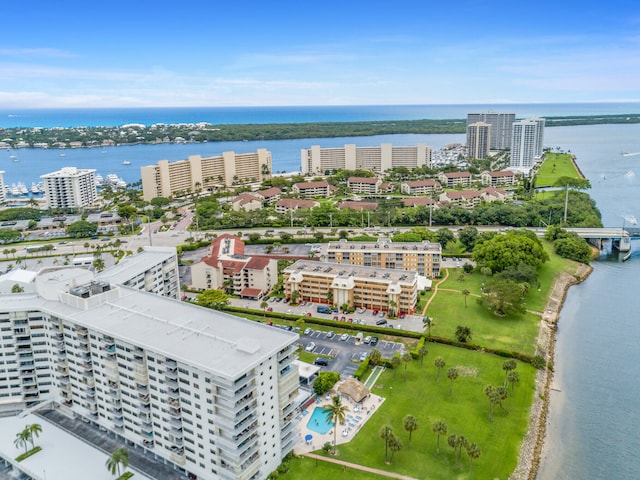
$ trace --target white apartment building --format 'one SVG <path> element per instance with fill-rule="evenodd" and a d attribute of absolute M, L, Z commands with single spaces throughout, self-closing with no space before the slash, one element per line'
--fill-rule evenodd
<path fill-rule="evenodd" d="M 0 171 L 0 203 L 4 203 L 6 200 L 6 194 L 4 182 L 4 178 L 3 176 L 5 172 L 4 171 Z"/>
<path fill-rule="evenodd" d="M 515 121 L 515 113 L 501 113 L 490 111 L 482 113 L 469 113 L 467 116 L 467 125 L 479 122 L 488 123 L 491 127 L 490 132 L 489 149 L 503 150 L 511 147 L 512 131 L 512 126 Z"/>
<path fill-rule="evenodd" d="M 171 298 L 180 299 L 180 287 L 177 251 L 172 247 L 160 247 L 144 246 L 141 253 L 123 258 L 119 263 L 97 274 L 98 279 L 109 283 L 122 285 Z"/>
<path fill-rule="evenodd" d="M 491 125 L 484 122 L 478 122 L 467 125 L 467 157 L 471 159 L 483 159 L 488 157 L 489 153 L 490 139 Z"/>
<path fill-rule="evenodd" d="M 157 197 L 170 197 L 179 193 L 194 192 L 199 189 L 206 190 L 210 188 L 236 185 L 242 183 L 260 183 L 264 179 L 270 177 L 272 170 L 272 155 L 268 150 L 262 148 L 253 153 L 237 154 L 233 151 L 223 152 L 220 156 L 204 157 L 197 155 L 189 156 L 187 160 L 181 160 L 173 162 L 161 160 L 155 165 L 141 167 L 143 199 L 147 201 Z"/>
<path fill-rule="evenodd" d="M 544 132 L 545 122 L 545 118 L 532 118 L 513 123 L 513 128 L 511 152 L 510 168 L 520 172 L 528 173 L 542 155 L 543 151 Z"/>
<path fill-rule="evenodd" d="M 365 147 L 358 147 L 354 144 L 347 144 L 341 148 L 322 148 L 316 145 L 308 149 L 301 149 L 301 172 L 305 175 L 316 175 L 341 169 L 354 170 L 359 169 L 370 170 L 376 173 L 382 173 L 393 168 L 403 166 L 410 170 L 418 167 L 431 165 L 432 148 L 420 143 L 415 146 L 394 146 L 390 144 L 383 144 L 379 146 Z"/>
<path fill-rule="evenodd" d="M 44 184 L 44 196 L 50 208 L 78 208 L 90 206 L 97 201 L 97 190 L 95 180 L 95 169 L 79 169 L 75 167 L 64 167 L 58 171 L 46 174 L 41 176 Z"/>
<path fill-rule="evenodd" d="M 278 466 L 297 441 L 295 411 L 299 380 L 295 364 L 297 335 L 292 333 L 126 286 L 93 279 L 91 272 L 81 269 L 62 268 L 44 270 L 35 279 L 35 291 L 0 295 L 0 410 L 12 411 L 52 400 L 62 410 L 98 428 L 109 430 L 185 474 L 202 479 L 264 479 Z"/>

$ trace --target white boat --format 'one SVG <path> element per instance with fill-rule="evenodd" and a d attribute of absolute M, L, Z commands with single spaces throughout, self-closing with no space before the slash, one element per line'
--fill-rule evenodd
<path fill-rule="evenodd" d="M 29 193 L 29 190 L 24 183 L 20 182 L 18 182 L 17 187 L 19 190 L 21 195 L 25 195 Z"/>
<path fill-rule="evenodd" d="M 66 153 L 60 153 L 59 156 L 61 157 L 65 157 L 66 155 Z"/>
<path fill-rule="evenodd" d="M 132 163 L 130 161 L 126 160 L 125 159 L 122 163 L 122 165 L 131 165 Z"/>
<path fill-rule="evenodd" d="M 32 182 L 31 188 L 30 190 L 32 194 L 37 194 L 41 193 L 40 189 L 39 188 L 35 182 Z"/>
<path fill-rule="evenodd" d="M 20 196 L 21 194 L 20 190 L 16 184 L 14 182 L 9 189 L 9 193 L 14 196 Z"/>
<path fill-rule="evenodd" d="M 96 174 L 94 177 L 94 181 L 96 186 L 98 187 L 102 186 L 104 182 L 104 178 L 99 174 Z"/>

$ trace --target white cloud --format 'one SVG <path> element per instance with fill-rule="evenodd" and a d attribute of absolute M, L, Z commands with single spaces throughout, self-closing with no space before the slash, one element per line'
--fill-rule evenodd
<path fill-rule="evenodd" d="M 74 53 L 58 49 L 50 48 L 0 48 L 0 56 L 32 57 L 68 58 L 77 57 Z"/>

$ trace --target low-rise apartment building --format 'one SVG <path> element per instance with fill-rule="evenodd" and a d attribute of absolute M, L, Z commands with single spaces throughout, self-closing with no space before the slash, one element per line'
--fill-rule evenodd
<path fill-rule="evenodd" d="M 439 276 L 442 257 L 442 248 L 440 244 L 426 241 L 420 242 L 393 242 L 387 239 L 381 239 L 376 242 L 365 242 L 341 240 L 328 243 L 322 257 L 325 261 L 343 264 L 399 270 L 404 270 L 416 272 L 420 275 L 430 278 Z"/>
<path fill-rule="evenodd" d="M 500 186 L 513 186 L 518 184 L 519 182 L 518 178 L 515 173 L 509 170 L 499 171 L 494 172 L 490 171 L 486 171 L 481 174 L 481 181 L 483 185 L 495 187 Z"/>
<path fill-rule="evenodd" d="M 426 180 L 406 181 L 401 184 L 401 192 L 405 194 L 412 195 L 431 195 L 438 192 L 442 191 L 442 187 L 438 181 L 430 179 L 424 179 Z"/>
<path fill-rule="evenodd" d="M 278 281 L 277 260 L 263 256 L 248 256 L 244 254 L 244 243 L 239 237 L 228 234 L 223 234 L 213 240 L 209 249 L 209 254 L 191 266 L 192 288 L 203 290 L 224 288 L 230 290 L 235 294 L 245 297 L 258 298 L 263 294 L 268 292 Z"/>
<path fill-rule="evenodd" d="M 364 194 L 375 194 L 379 193 L 380 186 L 382 185 L 382 179 L 375 177 L 350 177 L 347 183 L 348 187 L 353 193 Z"/>
<path fill-rule="evenodd" d="M 346 305 L 376 310 L 388 311 L 393 308 L 397 313 L 411 313 L 415 310 L 418 288 L 418 277 L 416 272 L 405 271 L 303 260 L 299 260 L 283 270 L 285 289 L 285 293 L 289 298 L 294 291 L 299 292 L 299 299 L 316 303 L 327 303 L 339 306 Z"/>
<path fill-rule="evenodd" d="M 375 202 L 365 202 L 359 201 L 345 200 L 336 207 L 341 210 L 349 208 L 358 211 L 375 211 L 379 205 Z"/>
<path fill-rule="evenodd" d="M 251 211 L 255 210 L 262 209 L 264 205 L 264 198 L 260 196 L 253 193 L 246 192 L 241 194 L 231 201 L 231 206 L 234 211 Z"/>
<path fill-rule="evenodd" d="M 443 186 L 447 188 L 454 188 L 468 186 L 471 184 L 472 176 L 470 172 L 443 172 L 438 175 L 438 177 Z"/>
<path fill-rule="evenodd" d="M 305 182 L 295 183 L 292 188 L 292 192 L 301 196 L 305 198 L 309 198 L 328 197 L 331 193 L 331 189 L 329 183 L 325 181 L 316 181 L 314 182 Z"/>
<path fill-rule="evenodd" d="M 285 198 L 277 201 L 275 205 L 275 209 L 276 213 L 284 214 L 301 209 L 307 209 L 314 208 L 320 206 L 319 202 L 311 200 Z"/>

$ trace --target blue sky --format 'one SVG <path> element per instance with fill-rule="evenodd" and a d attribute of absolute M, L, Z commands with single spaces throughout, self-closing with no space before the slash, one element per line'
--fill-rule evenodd
<path fill-rule="evenodd" d="M 568 0 L 512 1 L 468 0 L 454 1 L 306 0 L 153 2 L 144 0 L 97 2 L 35 0 L 26 2 L 3 2 L 0 35 L 0 108 L 187 106 L 329 105 L 640 101 L 640 4 L 637 0 L 583 1 Z"/>

